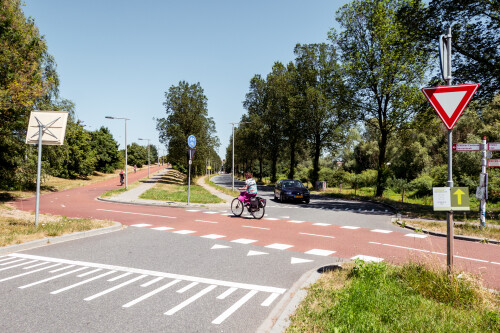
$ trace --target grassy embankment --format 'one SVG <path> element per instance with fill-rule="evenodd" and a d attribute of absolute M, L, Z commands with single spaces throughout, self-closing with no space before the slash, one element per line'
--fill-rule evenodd
<path fill-rule="evenodd" d="M 383 263 L 365 263 L 358 261 L 354 265 L 341 269 L 324 273 L 318 281 L 309 287 L 308 294 L 291 318 L 291 324 L 285 332 L 444 332 L 500 332 L 500 296 L 484 289 L 471 277 L 465 274 L 453 274 L 449 277 L 444 269 L 413 263 L 402 266 L 394 266 Z"/>
<path fill-rule="evenodd" d="M 187 202 L 188 196 L 188 185 L 186 185 L 186 176 L 176 170 L 171 169 L 156 183 L 154 187 L 139 195 L 141 199 L 146 199 L 179 202 Z M 220 203 L 225 201 L 210 193 L 202 187 L 197 185 L 190 185 L 190 203 L 208 204 L 213 203 Z"/>
<path fill-rule="evenodd" d="M 32 197 L 36 195 L 36 192 L 32 190 L 17 190 L 15 191 L 0 191 L 0 246 L 4 246 L 22 243 L 51 236 L 59 236 L 65 234 L 96 229 L 113 225 L 113 222 L 93 219 L 84 219 L 70 218 L 45 214 L 39 214 L 39 225 L 37 229 L 35 226 L 35 217 L 34 213 L 18 210 L 5 203 L 17 199 Z M 118 171 L 113 174 L 107 174 L 97 173 L 86 178 L 78 179 L 65 179 L 48 176 L 41 186 L 41 193 L 56 192 L 100 182 L 111 178 L 118 177 Z"/>

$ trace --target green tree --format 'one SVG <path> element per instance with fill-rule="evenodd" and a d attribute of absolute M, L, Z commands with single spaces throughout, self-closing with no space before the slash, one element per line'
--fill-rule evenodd
<path fill-rule="evenodd" d="M 365 121 L 366 126 L 374 126 L 373 130 L 377 133 L 379 150 L 377 165 L 378 171 L 376 196 L 383 195 L 386 172 L 386 153 L 390 136 L 396 133 L 411 121 L 416 112 L 416 105 L 422 104 L 422 95 L 419 89 L 423 84 L 426 72 L 429 68 L 429 51 L 427 42 L 413 38 L 408 29 L 399 19 L 398 12 L 402 7 L 420 1 L 414 0 L 355 0 L 340 9 L 337 14 L 337 20 L 343 29 L 340 33 L 331 30 L 330 38 L 340 51 L 340 56 L 349 79 L 352 91 L 358 91 L 352 101 Z"/>
<path fill-rule="evenodd" d="M 200 173 L 204 172 L 205 168 L 206 158 L 210 155 L 210 151 L 213 150 L 219 146 L 219 141 L 215 134 L 215 124 L 212 118 L 208 117 L 207 100 L 200 83 L 194 84 L 190 84 L 182 80 L 177 86 L 171 86 L 165 94 L 166 101 L 162 104 L 165 106 L 167 117 L 163 118 L 157 120 L 157 129 L 160 134 L 160 142 L 164 144 L 168 147 L 169 162 L 174 164 L 181 165 L 187 170 L 188 165 L 187 140 L 189 135 L 193 135 L 197 138 L 196 153 L 193 163 L 194 171 Z"/>
<path fill-rule="evenodd" d="M 24 141 L 29 115 L 37 101 L 57 90 L 58 79 L 54 67 L 53 59 L 48 55 L 45 41 L 40 35 L 33 19 L 26 19 L 21 8 L 21 2 L 17 0 L 3 0 L 0 5 L 0 141 L 0 186 L 12 186 L 19 178 L 17 172 L 23 172 L 31 163 L 27 163 L 32 159 L 29 155 L 35 151 L 25 145 Z"/>
<path fill-rule="evenodd" d="M 96 163 L 96 170 L 101 172 L 108 173 L 112 173 L 116 169 L 123 167 L 123 161 L 120 154 L 118 150 L 118 143 L 114 139 L 108 128 L 102 127 L 98 130 L 94 131 L 90 133 L 92 138 L 91 141 L 91 145 L 96 155 L 97 162 Z"/>
<path fill-rule="evenodd" d="M 133 144 L 127 146 L 127 163 L 132 166 L 135 165 L 140 168 L 144 165 L 147 165 L 148 161 L 147 148 L 138 144 L 134 142 Z"/>

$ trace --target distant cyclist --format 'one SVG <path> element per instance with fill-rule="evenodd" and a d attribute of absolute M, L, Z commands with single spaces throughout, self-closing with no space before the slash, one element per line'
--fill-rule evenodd
<path fill-rule="evenodd" d="M 257 194 L 257 186 L 256 182 L 253 178 L 252 173 L 246 171 L 245 176 L 245 186 L 237 189 L 241 191 L 240 195 L 238 198 L 241 202 L 245 203 L 249 203 L 251 197 L 255 197 Z"/>

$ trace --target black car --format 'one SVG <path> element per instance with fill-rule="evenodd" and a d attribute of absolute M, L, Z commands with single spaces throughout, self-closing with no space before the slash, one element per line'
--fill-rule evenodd
<path fill-rule="evenodd" d="M 298 180 L 292 180 L 286 179 L 288 180 L 281 180 L 275 185 L 274 194 L 274 199 L 278 200 L 279 197 L 280 202 L 289 201 L 287 200 L 294 201 L 303 201 L 306 203 L 310 203 L 310 194 L 308 189 Z"/>

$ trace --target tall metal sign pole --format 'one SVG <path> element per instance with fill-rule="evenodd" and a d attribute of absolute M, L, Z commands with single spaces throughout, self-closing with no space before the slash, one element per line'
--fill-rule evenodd
<path fill-rule="evenodd" d="M 452 48 L 452 43 L 451 27 L 449 27 L 447 35 L 441 36 L 440 44 L 445 45 L 446 52 L 441 52 L 441 61 L 442 75 L 448 86 L 452 84 L 451 58 Z M 447 263 L 448 273 L 450 273 L 453 267 L 453 261 L 454 245 L 453 241 L 454 237 L 453 220 L 453 211 L 451 210 L 447 212 Z M 453 142 L 452 135 L 452 129 L 448 129 L 448 176 L 447 187 L 451 188 L 453 187 L 452 168 L 452 146 Z"/>
<path fill-rule="evenodd" d="M 62 145 L 64 141 L 64 137 L 65 133 L 68 114 L 67 112 L 47 111 L 35 111 L 31 113 L 26 138 L 26 144 L 38 144 L 38 155 L 37 176 L 35 214 L 35 226 L 38 227 L 39 217 L 40 192 L 41 176 L 41 161 L 43 144 L 48 145 Z"/>
<path fill-rule="evenodd" d="M 188 169 L 188 195 L 187 204 L 189 207 L 190 201 L 190 173 L 192 162 L 193 157 L 194 155 L 196 143 L 196 138 L 194 135 L 190 135 L 187 141 L 190 148 L 188 151 L 189 160 L 188 163 L 189 164 Z"/>

